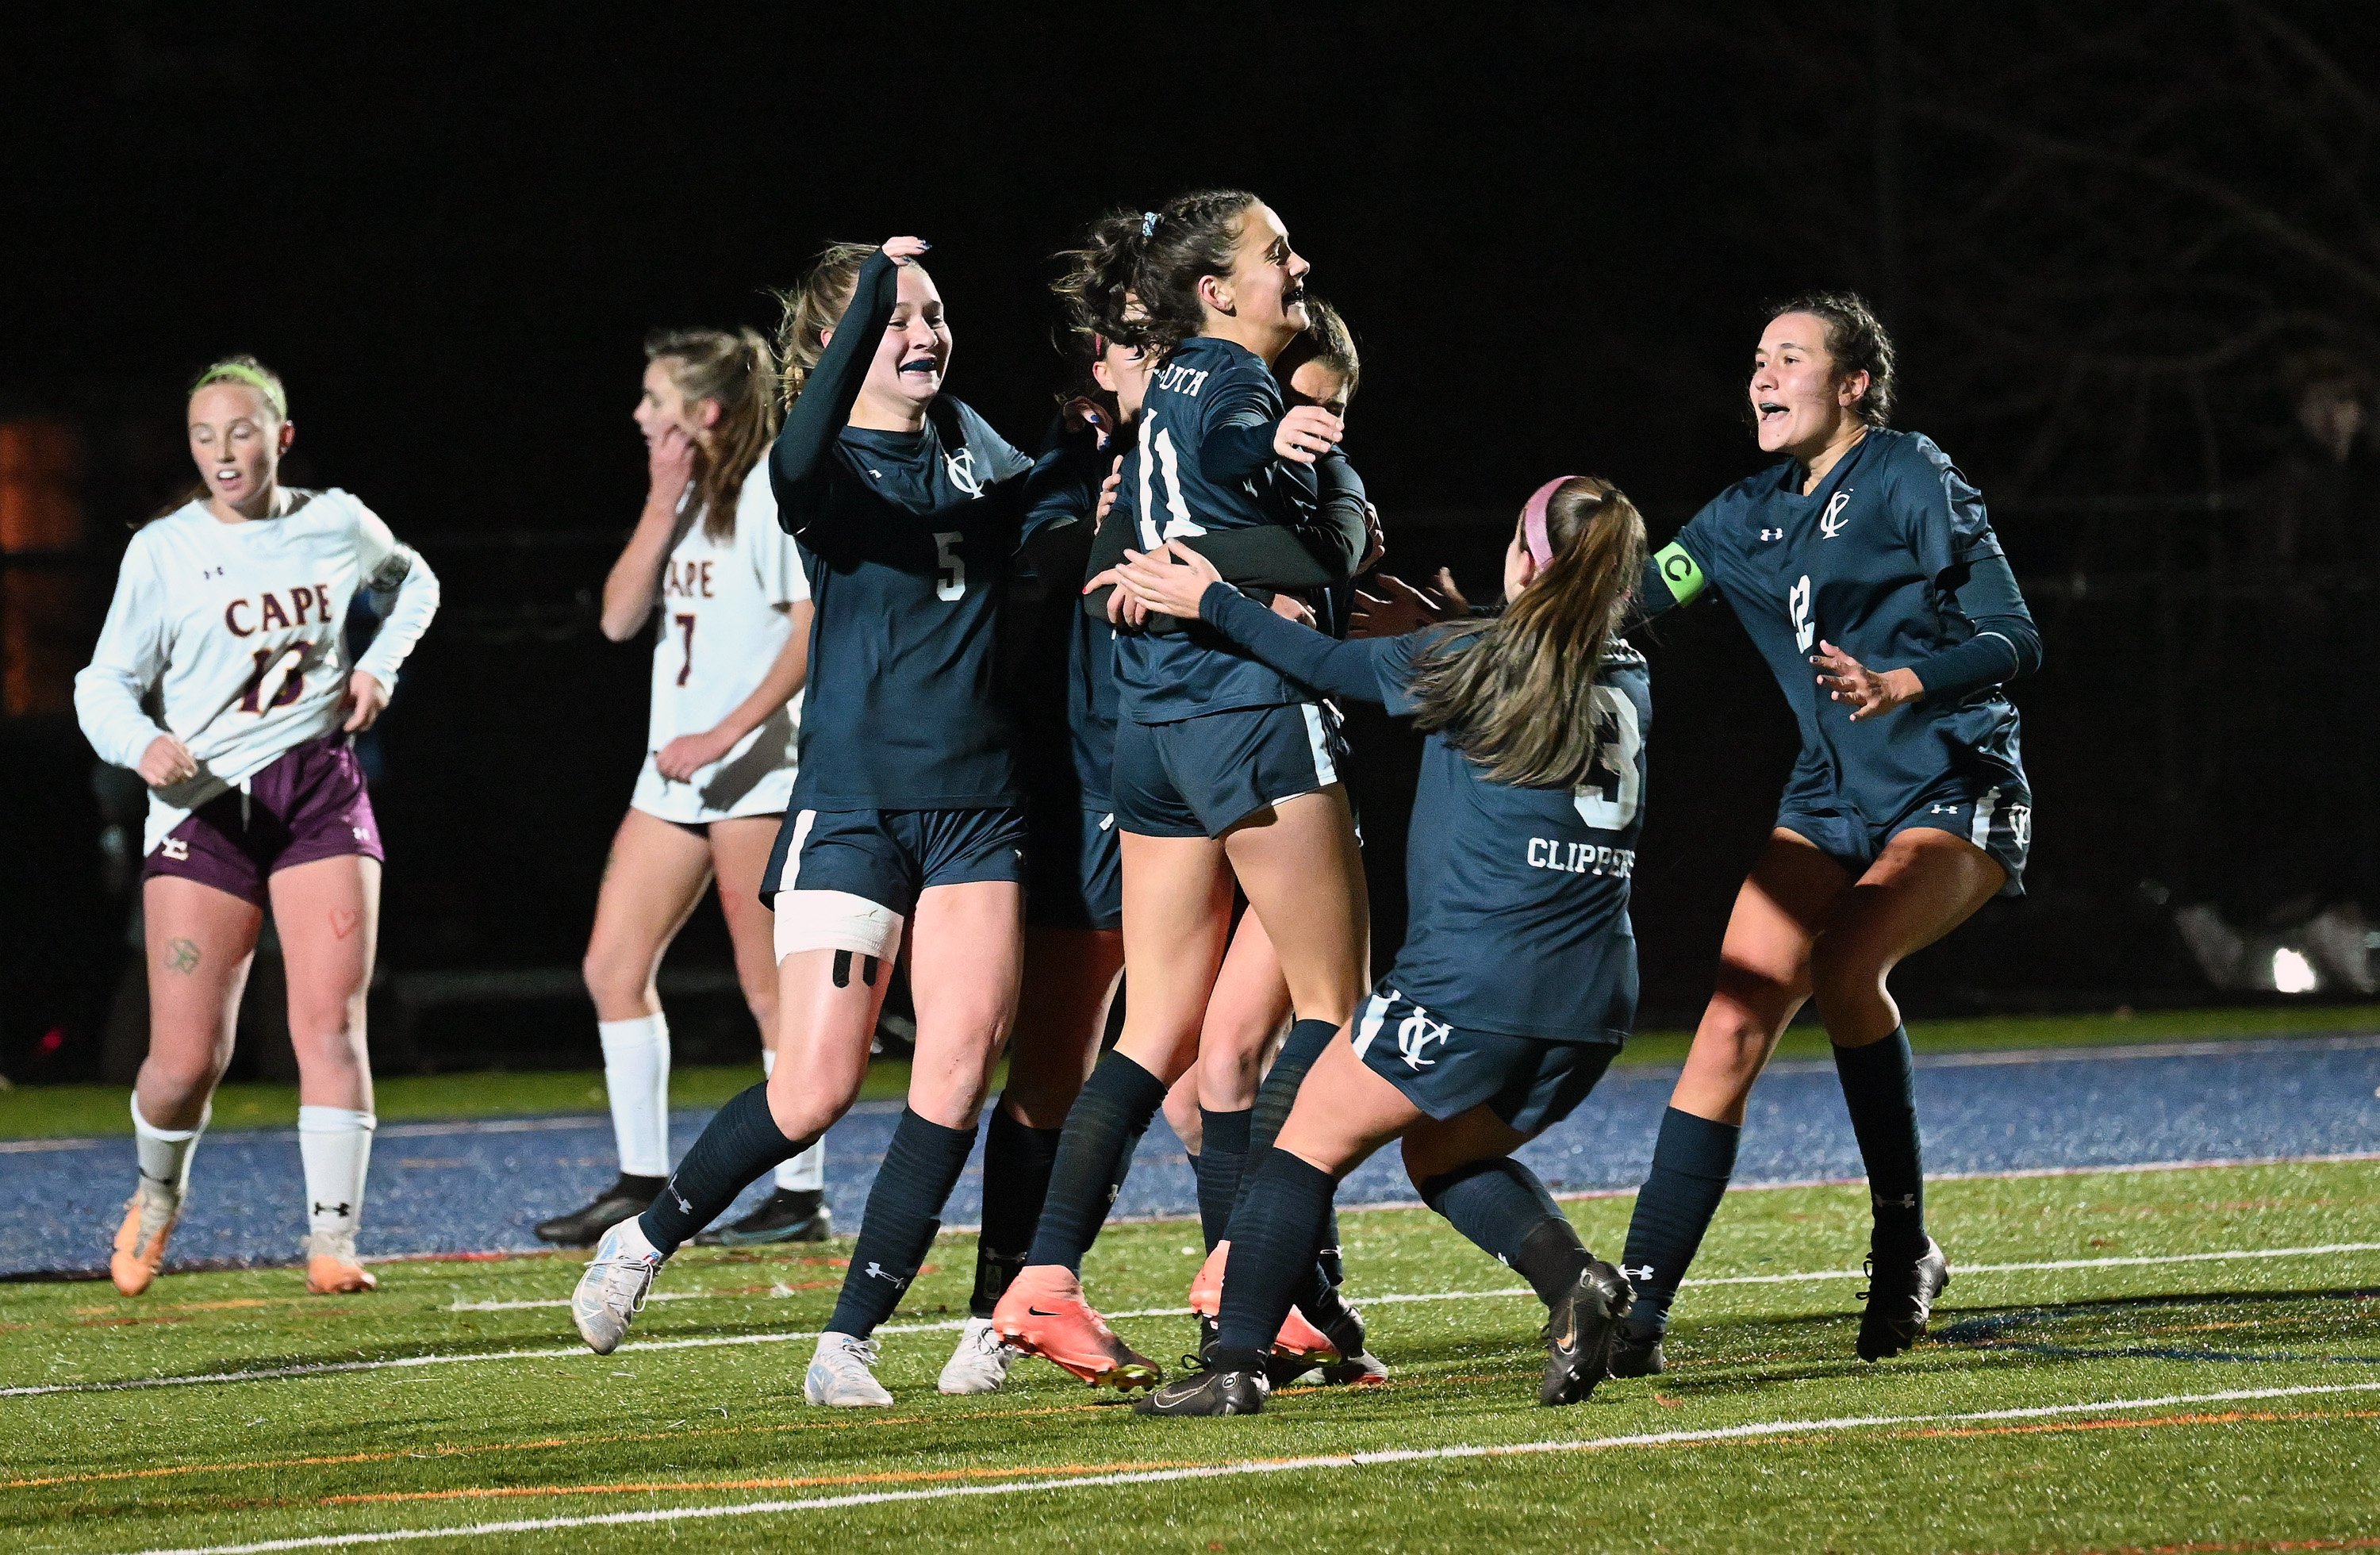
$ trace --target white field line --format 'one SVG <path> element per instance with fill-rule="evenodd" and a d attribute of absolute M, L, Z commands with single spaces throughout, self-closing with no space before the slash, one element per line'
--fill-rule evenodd
<path fill-rule="evenodd" d="M 1952 1413 L 1779 1420 L 1706 1429 L 1540 1440 L 1509 1444 L 1466 1444 L 1142 1470 L 1053 1478 L 659 1509 L 443 1526 L 346 1533 L 147 1551 L 141 1555 L 258 1555 L 283 1550 L 752 1516 L 948 1499 L 1464 1460 L 1707 1443 L 1780 1435 L 1801 1435 L 1925 1425 L 1967 1425 L 2183 1406 L 2380 1391 L 2377 1381 L 2216 1391 Z"/>
<path fill-rule="evenodd" d="M 443 1354 L 358 1361 L 307 1363 L 251 1370 L 0 1388 L 0 1398 L 135 1391 L 165 1387 L 224 1384 L 354 1372 L 531 1359 L 577 1359 L 587 1355 L 581 1346 L 567 1346 L 481 1353 Z M 1953 1266 L 1954 1274 L 1965 1276 L 1991 1273 L 2070 1270 L 2237 1260 L 2253 1260 L 2380 1252 L 2380 1243 L 2349 1243 L 2287 1248 L 2238 1249 L 2176 1255 Z M 820 1330 L 795 1330 L 753 1334 L 630 1342 L 620 1345 L 614 1354 L 780 1343 L 817 1339 Z M 1360 1295 L 1360 1306 L 1513 1298 L 1533 1295 L 1526 1287 L 1483 1290 Z M 1813 1282 L 1865 1277 L 1862 1270 L 1724 1277 L 1683 1282 L 1697 1286 Z M 886 1334 L 955 1332 L 965 1329 L 965 1319 L 881 1325 L 876 1332 Z M 568 1306 L 565 1300 L 542 1300 L 503 1304 L 459 1304 L 449 1310 L 512 1309 Z M 1187 1306 L 1116 1311 L 1104 1315 L 1114 1319 L 1188 1316 Z M 679 1299 L 698 1299 L 698 1293 L 686 1293 Z"/>

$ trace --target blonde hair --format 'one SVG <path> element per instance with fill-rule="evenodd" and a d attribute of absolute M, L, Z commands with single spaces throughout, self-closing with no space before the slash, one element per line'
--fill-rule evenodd
<path fill-rule="evenodd" d="M 288 395 L 281 377 L 253 356 L 242 353 L 222 358 L 203 370 L 190 383 L 187 398 L 213 384 L 230 383 L 250 388 L 261 395 L 277 419 L 288 420 Z"/>
<path fill-rule="evenodd" d="M 859 271 L 877 248 L 864 243 L 832 243 L 816 256 L 795 288 L 775 294 L 783 310 L 775 342 L 780 363 L 779 394 L 781 408 L 790 410 L 825 351 L 823 335 L 836 325 L 852 300 Z"/>
<path fill-rule="evenodd" d="M 1527 787 L 1570 786 L 1585 781 L 1597 765 L 1605 731 L 1594 687 L 1644 564 L 1647 542 L 1643 519 L 1628 498 L 1598 477 L 1573 477 L 1558 489 L 1548 504 L 1546 530 L 1553 554 L 1528 587 L 1498 617 L 1456 628 L 1426 653 L 1412 682 L 1418 730 L 1439 733 L 1500 784 Z"/>
<path fill-rule="evenodd" d="M 710 399 L 720 407 L 721 417 L 702 449 L 695 496 L 703 504 L 705 534 L 721 543 L 734 537 L 740 488 L 774 437 L 779 419 L 775 396 L 776 361 L 769 343 L 754 329 L 729 332 L 698 329 L 659 332 L 647 338 L 647 361 L 662 363 L 671 381 L 689 404 Z"/>

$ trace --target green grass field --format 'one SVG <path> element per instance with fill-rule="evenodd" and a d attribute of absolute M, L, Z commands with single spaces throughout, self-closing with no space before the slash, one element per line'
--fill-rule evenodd
<path fill-rule="evenodd" d="M 896 1548 L 1005 1550 L 1580 1550 L 2246 1551 L 2380 1548 L 2380 1162 L 2135 1172 L 1941 1183 L 1932 1221 L 1958 1268 L 1929 1343 L 1882 1367 L 1851 1358 L 1866 1204 L 1857 1188 L 1751 1190 L 1729 1200 L 1682 1304 L 1667 1377 L 1613 1384 L 1568 1411 L 1535 1405 L 1540 1310 L 1513 1279 L 1425 1212 L 1377 1209 L 1343 1217 L 1350 1279 L 1396 1379 L 1377 1391 L 1286 1391 L 1254 1420 L 1146 1421 L 1032 1361 L 993 1399 L 941 1399 L 932 1385 L 965 1306 L 973 1239 L 947 1236 L 885 1339 L 882 1376 L 901 1402 L 893 1411 L 831 1414 L 800 1403 L 805 1338 L 827 1315 L 848 1242 L 767 1257 L 692 1249 L 669 1270 L 627 1349 L 601 1360 L 577 1349 L 564 1307 L 577 1268 L 565 1256 L 385 1265 L 377 1295 L 310 1300 L 291 1270 L 170 1276 L 137 1304 L 92 1283 L 0 1285 L 0 1387 L 102 1388 L 0 1397 L 0 1547 L 30 1550 L 140 1550 L 397 1535 L 426 1549 Z M 1113 1314 L 1177 1307 L 1198 1257 L 1190 1223 L 1116 1227 L 1086 1269 L 1093 1296 Z M 1117 1326 L 1148 1352 L 1168 1359 L 1193 1341 L 1186 1317 L 1131 1316 Z M 1591 1245 L 1616 1253 L 1631 1201 L 1612 1197 L 1571 1207 Z M 108 1390 L 103 1385 L 258 1370 L 298 1375 Z"/>

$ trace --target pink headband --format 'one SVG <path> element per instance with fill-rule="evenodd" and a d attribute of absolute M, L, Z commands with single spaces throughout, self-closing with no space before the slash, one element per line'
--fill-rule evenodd
<path fill-rule="evenodd" d="M 1523 527 L 1525 544 L 1536 565 L 1541 569 L 1549 565 L 1553 553 L 1547 528 L 1548 511 L 1551 497 L 1561 486 L 1577 477 L 1562 476 L 1545 483 L 1529 498 L 1524 509 Z"/>

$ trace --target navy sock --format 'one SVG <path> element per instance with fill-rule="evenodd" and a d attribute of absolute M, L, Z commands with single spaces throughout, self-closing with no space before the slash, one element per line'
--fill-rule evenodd
<path fill-rule="evenodd" d="M 1304 1077 L 1340 1028 L 1338 1021 L 1301 1020 L 1295 1022 L 1258 1090 L 1252 1117 L 1247 1156 L 1252 1162 L 1271 1147 L 1287 1118 Z"/>
<path fill-rule="evenodd" d="M 1623 1270 L 1636 1293 L 1628 1325 L 1638 1336 L 1662 1331 L 1679 1285 L 1719 1204 L 1734 1168 L 1741 1132 L 1740 1126 L 1701 1118 L 1672 1107 L 1666 1111 L 1658 1135 L 1651 1171 L 1637 1198 L 1625 1245 Z"/>
<path fill-rule="evenodd" d="M 1004 1098 L 994 1105 L 986 1136 L 981 1221 L 978 1244 L 976 1284 L 970 1301 L 970 1315 L 989 1318 L 1010 1280 L 1024 1267 L 1048 1192 L 1062 1130 L 1035 1128 L 1018 1121 L 1005 1110 Z"/>
<path fill-rule="evenodd" d="M 905 1108 L 869 1194 L 861 1228 L 828 1330 L 865 1339 L 892 1310 L 915 1276 L 940 1227 L 940 1214 L 974 1144 L 974 1130 L 941 1126 Z"/>
<path fill-rule="evenodd" d="M 1419 1184 L 1425 1202 L 1476 1245 L 1522 1275 L 1548 1306 L 1573 1285 L 1590 1256 L 1540 1179 L 1526 1167 L 1508 1157 L 1472 1162 Z"/>
<path fill-rule="evenodd" d="M 773 1167 L 808 1148 L 815 1139 L 791 1140 L 778 1128 L 769 1110 L 765 1081 L 739 1093 L 720 1109 L 682 1160 L 655 1203 L 639 1216 L 640 1227 L 656 1249 L 666 1256 L 710 1224 L 749 1184 Z"/>
<path fill-rule="evenodd" d="M 1205 1243 L 1209 1251 L 1222 1236 L 1239 1192 L 1247 1158 L 1252 1112 L 1247 1110 L 1218 1112 L 1201 1108 L 1203 1133 L 1201 1153 L 1196 1159 L 1197 1197 Z"/>
<path fill-rule="evenodd" d="M 1313 1252 L 1336 1184 L 1333 1178 L 1285 1150 L 1267 1150 L 1248 1174 L 1242 1199 L 1228 1227 L 1232 1246 L 1211 1364 L 1223 1370 L 1258 1369 L 1290 1309 L 1318 1277 Z"/>
<path fill-rule="evenodd" d="M 1162 1104 L 1167 1084 L 1119 1051 L 1111 1050 L 1102 1056 L 1068 1114 L 1053 1165 L 1049 1192 L 1028 1259 L 1031 1265 L 1060 1264 L 1079 1274 L 1083 1257 L 1098 1235 L 1127 1173 L 1135 1149 Z"/>
<path fill-rule="evenodd" d="M 1916 1257 L 1925 1246 L 1921 1148 L 1913 1096 L 1913 1058 L 1905 1027 L 1897 1027 L 1887 1039 L 1861 1047 L 1832 1046 L 1833 1058 L 1868 1177 L 1875 1219 L 1871 1249 L 1880 1257 Z"/>

